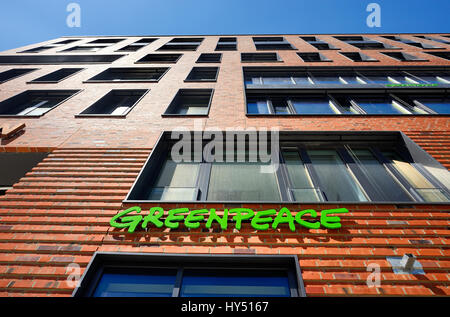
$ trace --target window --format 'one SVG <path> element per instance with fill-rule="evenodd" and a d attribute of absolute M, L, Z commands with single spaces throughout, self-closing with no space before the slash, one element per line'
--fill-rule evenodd
<path fill-rule="evenodd" d="M 139 203 L 148 201 L 161 202 L 232 202 L 236 203 L 249 202 L 278 202 L 282 201 L 315 202 L 325 201 L 340 202 L 437 202 L 450 201 L 450 190 L 443 184 L 449 176 L 449 172 L 402 133 L 388 132 L 374 132 L 369 134 L 358 132 L 297 132 L 287 131 L 279 133 L 279 142 L 275 148 L 270 142 L 265 148 L 271 148 L 267 158 L 261 155 L 261 150 L 257 154 L 257 148 L 262 146 L 256 133 L 248 132 L 234 132 L 234 140 L 242 140 L 243 143 L 234 144 L 234 148 L 214 141 L 229 139 L 230 135 L 225 136 L 223 132 L 215 132 L 214 139 L 203 140 L 203 146 L 199 147 L 192 142 L 183 149 L 182 157 L 171 156 L 181 152 L 177 140 L 168 132 L 163 134 L 124 202 L 129 203 Z M 431 174 L 428 170 L 431 166 L 440 172 Z M 271 101 L 273 107 L 279 100 Z"/>
<path fill-rule="evenodd" d="M 43 115 L 60 104 L 65 101 L 79 91 L 77 90 L 29 90 L 1 102 L 0 103 L 0 116 L 33 116 L 37 117 Z"/>
<path fill-rule="evenodd" d="M 247 90 L 247 115 L 285 115 L 289 114 L 296 115 L 353 115 L 357 114 L 364 115 L 412 115 L 435 114 L 448 114 L 450 110 L 450 104 L 448 93 L 444 93 L 438 94 L 424 91 L 422 94 L 401 92 L 395 91 L 386 93 L 374 90 L 373 93 L 366 91 L 364 93 L 352 90 L 346 93 L 329 91 L 317 90 L 316 94 L 310 92 L 306 93 L 294 92 L 286 93 L 286 91 L 278 93 L 275 90 L 270 93 L 262 93 L 256 90 L 255 91 Z"/>
<path fill-rule="evenodd" d="M 38 78 L 31 81 L 28 83 L 56 83 L 61 81 L 69 77 L 82 70 L 84 70 L 81 68 L 63 68 L 58 70 Z"/>
<path fill-rule="evenodd" d="M 298 56 L 305 62 L 320 62 L 331 61 L 331 60 L 327 58 L 322 54 L 317 52 L 314 52 L 310 53 L 297 53 Z"/>
<path fill-rule="evenodd" d="M 450 41 L 447 41 L 447 40 L 435 37 L 427 36 L 420 36 L 416 35 L 415 37 L 416 37 L 429 40 L 438 42 L 443 43 L 449 45 L 450 45 Z"/>
<path fill-rule="evenodd" d="M 370 39 L 365 37 L 359 36 L 336 36 L 337 39 L 343 41 L 360 49 L 387 49 L 385 48 L 393 49 L 397 49 L 394 46 L 384 43 L 373 40 Z"/>
<path fill-rule="evenodd" d="M 446 51 L 442 51 L 444 52 L 425 52 L 425 53 L 438 57 L 445 59 L 450 60 L 450 52 Z"/>
<path fill-rule="evenodd" d="M 57 46 L 46 45 L 45 46 L 35 47 L 37 48 L 28 49 L 17 53 L 38 53 L 55 47 Z"/>
<path fill-rule="evenodd" d="M 119 49 L 116 51 L 123 52 L 132 52 L 137 51 L 142 48 L 155 41 L 157 39 L 153 38 L 144 38 L 142 39 L 137 41 L 133 43 Z"/>
<path fill-rule="evenodd" d="M 436 48 L 440 48 L 429 44 L 415 41 L 408 39 L 403 38 L 396 36 L 381 36 L 383 37 L 390 40 L 396 41 L 409 45 L 421 48 L 429 49 Z"/>
<path fill-rule="evenodd" d="M 100 39 L 94 40 L 88 43 L 91 44 L 114 44 L 122 41 L 126 39 L 114 38 L 103 38 L 105 39 Z"/>
<path fill-rule="evenodd" d="M 293 297 L 306 296 L 297 257 L 289 255 L 283 256 L 274 256 L 212 255 L 144 254 L 104 253 L 96 252 L 79 286 L 74 292 L 75 297 L 186 297 Z"/>
<path fill-rule="evenodd" d="M 92 105 L 86 109 L 76 116 L 77 117 L 105 116 L 110 117 L 114 116 L 121 117 L 125 117 L 131 110 L 143 97 L 148 91 L 143 89 L 138 90 L 116 89 L 112 90 Z"/>
<path fill-rule="evenodd" d="M 13 185 L 19 181 L 22 177 L 46 157 L 48 153 L 41 152 L 43 153 L 0 153 L 0 195 L 4 195 L 7 190 L 13 187 Z"/>
<path fill-rule="evenodd" d="M 170 68 L 144 67 L 140 67 L 138 68 L 110 68 L 91 78 L 86 82 L 158 82 L 162 77 L 168 70 Z"/>
<path fill-rule="evenodd" d="M 277 53 L 241 53 L 241 61 L 244 62 L 276 62 L 281 61 Z"/>
<path fill-rule="evenodd" d="M 125 55 L 40 55 L 32 56 L 2 55 L 0 58 L 0 64 L 11 64 L 15 65 L 22 64 L 86 64 L 107 63 L 111 63 Z"/>
<path fill-rule="evenodd" d="M 203 81 L 201 82 L 209 81 L 214 82 L 216 81 L 219 69 L 218 67 L 193 67 L 193 68 L 187 77 L 185 81 Z"/>
<path fill-rule="evenodd" d="M 70 44 L 74 42 L 76 42 L 80 40 L 78 39 L 66 39 L 68 40 L 63 40 L 52 44 L 52 45 L 56 45 L 60 46 Z"/>
<path fill-rule="evenodd" d="M 215 49 L 217 51 L 225 51 L 236 50 L 237 48 L 237 38 L 235 37 L 222 37 L 221 39 L 220 37 L 217 45 Z"/>
<path fill-rule="evenodd" d="M 400 52 L 382 52 L 382 54 L 383 54 L 403 62 L 410 61 L 428 61 L 425 59 L 423 59 L 416 56 L 412 55 L 408 53 Z"/>
<path fill-rule="evenodd" d="M 22 76 L 38 69 L 32 69 L 20 68 L 18 69 L 11 69 L 0 73 L 0 84 L 16 78 Z"/>
<path fill-rule="evenodd" d="M 375 62 L 379 60 L 377 60 L 362 53 L 358 52 L 340 52 L 342 55 L 350 59 L 355 62 Z"/>
<path fill-rule="evenodd" d="M 291 50 L 295 49 L 289 42 L 284 39 L 284 37 L 253 37 L 253 39 L 255 46 L 257 50 Z"/>
<path fill-rule="evenodd" d="M 183 54 L 147 54 L 142 58 L 135 63 L 158 63 L 156 64 L 165 63 L 176 63 L 180 58 Z"/>
<path fill-rule="evenodd" d="M 219 63 L 221 62 L 222 54 L 220 53 L 202 53 L 197 60 L 196 63 Z"/>
<path fill-rule="evenodd" d="M 167 116 L 204 115 L 208 115 L 212 98 L 213 93 L 213 89 L 180 89 L 173 100 L 168 107 L 163 116 Z"/>
<path fill-rule="evenodd" d="M 203 40 L 205 38 L 175 38 L 170 41 L 158 49 L 159 50 L 177 50 L 194 51 L 196 50 Z"/>
<path fill-rule="evenodd" d="M 304 37 L 299 37 L 302 39 L 307 42 L 311 45 L 320 50 L 337 50 L 340 48 L 337 48 L 334 46 L 316 38 L 317 37 L 311 36 L 306 36 Z"/>

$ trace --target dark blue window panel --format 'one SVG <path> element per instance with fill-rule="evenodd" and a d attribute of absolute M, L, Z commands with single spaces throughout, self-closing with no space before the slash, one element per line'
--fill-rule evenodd
<path fill-rule="evenodd" d="M 290 297 L 289 279 L 286 271 L 270 271 L 266 270 L 262 271 L 238 270 L 217 270 L 213 271 L 197 270 L 185 270 L 180 292 L 180 296 L 185 297 Z"/>

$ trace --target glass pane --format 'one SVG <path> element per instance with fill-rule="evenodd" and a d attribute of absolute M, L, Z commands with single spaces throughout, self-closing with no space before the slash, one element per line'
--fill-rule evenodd
<path fill-rule="evenodd" d="M 302 189 L 297 188 L 293 188 L 291 191 L 293 195 L 295 201 L 306 202 L 315 202 L 320 201 L 320 197 L 319 190 L 314 188 L 300 188 Z"/>
<path fill-rule="evenodd" d="M 208 110 L 208 107 L 196 106 L 180 106 L 178 109 L 177 114 L 181 114 L 198 115 L 203 115 L 207 114 Z"/>
<path fill-rule="evenodd" d="M 215 271 L 201 270 L 186 270 L 183 277 L 180 293 L 180 297 L 290 297 L 289 279 L 286 272 L 282 271 L 226 270 L 219 270 Z"/>
<path fill-rule="evenodd" d="M 384 97 L 374 96 L 372 97 L 352 97 L 353 102 L 354 101 L 363 109 L 369 114 L 408 114 L 409 112 L 397 102 L 393 100 L 393 99 L 389 97 Z"/>
<path fill-rule="evenodd" d="M 272 101 L 272 105 L 275 113 L 278 114 L 290 114 L 288 106 L 285 100 L 281 100 L 273 99 Z"/>
<path fill-rule="evenodd" d="M 269 112 L 268 105 L 266 100 L 261 100 L 259 101 L 249 101 L 247 105 L 247 110 L 249 114 L 269 114 Z"/>
<path fill-rule="evenodd" d="M 350 173 L 350 172 L 335 150 L 308 150 L 307 152 L 318 176 L 323 190 L 325 191 L 328 201 L 368 201 L 356 181 Z"/>
<path fill-rule="evenodd" d="M 287 168 L 290 180 L 294 188 L 312 188 L 314 187 L 305 167 L 302 161 L 298 152 L 294 150 L 283 150 L 283 156 L 286 168 Z"/>
<path fill-rule="evenodd" d="M 427 188 L 425 189 L 416 189 L 417 192 L 423 197 L 425 201 L 430 202 L 448 202 L 450 199 L 450 197 L 447 196 L 443 190 L 435 188 L 433 189 Z"/>
<path fill-rule="evenodd" d="M 191 199 L 193 188 L 196 188 L 196 184 L 199 167 L 199 163 L 193 162 L 181 162 L 177 163 L 168 158 L 164 163 L 161 169 L 161 171 L 153 187 L 150 191 L 148 199 L 155 200 L 165 200 L 184 199 L 188 200 Z"/>
<path fill-rule="evenodd" d="M 291 77 L 263 77 L 262 80 L 264 85 L 289 85 L 293 84 Z"/>
<path fill-rule="evenodd" d="M 207 200 L 212 201 L 280 201 L 280 195 L 276 176 L 275 172 L 265 173 L 261 171 L 262 166 L 268 169 L 270 164 L 257 162 L 213 162 L 211 169 L 210 180 Z"/>
<path fill-rule="evenodd" d="M 103 274 L 93 295 L 95 297 L 171 297 L 175 283 L 176 271 L 162 270 L 155 269 L 151 274 L 128 274 L 106 273 Z"/>
<path fill-rule="evenodd" d="M 420 78 L 421 80 L 431 84 L 450 84 L 450 75 L 449 73 L 429 72 L 410 72 L 411 75 L 415 76 L 415 78 Z"/>
<path fill-rule="evenodd" d="M 312 73 L 312 78 L 315 84 L 343 84 L 338 75 L 320 74 L 316 73 Z"/>
<path fill-rule="evenodd" d="M 373 186 L 386 197 L 386 201 L 411 201 L 412 199 L 408 196 L 400 185 L 374 156 L 369 150 L 349 150 L 351 154 L 372 185 Z"/>
<path fill-rule="evenodd" d="M 361 84 L 365 84 L 365 82 L 360 79 L 360 78 L 355 75 L 343 75 L 339 76 L 348 84 L 356 84 L 360 85 Z"/>
<path fill-rule="evenodd" d="M 334 114 L 338 113 L 330 106 L 330 99 L 323 97 L 304 97 L 306 98 L 291 100 L 294 108 L 298 114 Z"/>
<path fill-rule="evenodd" d="M 446 97 L 436 97 L 416 96 L 412 96 L 411 99 L 416 100 L 434 111 L 440 114 L 450 114 L 450 98 Z"/>

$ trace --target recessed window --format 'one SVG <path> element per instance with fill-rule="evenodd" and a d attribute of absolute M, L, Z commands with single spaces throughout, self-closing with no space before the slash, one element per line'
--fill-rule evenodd
<path fill-rule="evenodd" d="M 217 76 L 219 69 L 218 67 L 194 67 L 191 71 L 187 77 L 185 81 L 200 81 L 205 82 L 203 81 L 215 82 L 217 78 Z"/>
<path fill-rule="evenodd" d="M 176 138 L 168 132 L 163 134 L 124 202 L 129 203 L 138 203 L 146 201 L 186 202 L 190 201 L 221 202 L 273 202 L 288 201 L 311 202 L 325 201 L 356 202 L 378 201 L 393 202 L 441 202 L 450 201 L 450 190 L 440 181 L 449 176 L 448 171 L 405 136 L 395 132 L 379 132 L 368 134 L 357 132 L 280 132 L 277 147 L 272 147 L 270 143 L 264 145 L 266 149 L 271 149 L 271 153 L 255 151 L 262 146 L 256 133 L 227 131 L 227 135 L 217 130 L 214 135 L 214 140 L 205 140 L 200 148 L 193 143 L 192 132 L 187 135 L 177 134 L 183 141 L 190 140 L 184 147 L 182 156 Z M 242 144 L 235 147 L 214 142 L 231 139 L 236 140 L 243 140 Z M 280 100 L 274 100 L 271 107 L 284 107 Z"/>
<path fill-rule="evenodd" d="M 19 69 L 11 69 L 0 73 L 0 84 L 16 78 L 22 76 L 38 69 L 28 69 L 22 68 L 24 69 L 17 68 Z"/>
<path fill-rule="evenodd" d="M 33 116 L 37 117 L 43 115 L 63 102 L 79 91 L 77 90 L 29 90 L 1 102 L 0 103 L 0 116 Z"/>
<path fill-rule="evenodd" d="M 255 46 L 257 50 L 291 50 L 295 49 L 289 42 L 284 39 L 284 37 L 253 37 L 253 39 Z"/>
<path fill-rule="evenodd" d="M 297 258 L 293 256 L 276 256 L 206 255 L 120 254 L 96 253 L 78 288 L 74 292 L 74 296 L 81 297 L 234 297 L 294 297 L 305 296 L 304 289 Z"/>
<path fill-rule="evenodd" d="M 300 38 L 307 42 L 311 45 L 320 50 L 332 50 L 339 49 L 332 45 L 327 43 L 324 41 L 318 39 L 314 36 L 305 36 Z"/>
<path fill-rule="evenodd" d="M 69 77 L 82 70 L 84 69 L 80 68 L 63 68 L 58 70 L 38 78 L 31 81 L 29 82 L 32 83 L 56 83 L 61 81 Z"/>
<path fill-rule="evenodd" d="M 133 43 L 119 49 L 116 51 L 125 52 L 133 52 L 138 50 L 142 48 L 155 41 L 157 39 L 153 38 L 143 38 Z"/>
<path fill-rule="evenodd" d="M 71 44 L 71 43 L 79 41 L 79 39 L 66 39 L 68 40 L 64 40 L 54 43 L 52 44 L 54 45 L 64 45 Z"/>
<path fill-rule="evenodd" d="M 423 59 L 408 53 L 400 52 L 380 52 L 383 54 L 398 60 L 401 61 L 428 61 L 425 59 Z"/>
<path fill-rule="evenodd" d="M 34 48 L 28 49 L 17 53 L 37 53 L 51 49 L 57 46 L 45 45 L 47 46 L 42 46 Z"/>
<path fill-rule="evenodd" d="M 235 37 L 222 37 L 221 39 L 220 37 L 217 45 L 215 49 L 217 51 L 229 51 L 236 50 L 237 48 L 237 38 Z"/>
<path fill-rule="evenodd" d="M 11 188 L 28 172 L 45 158 L 50 153 L 0 153 L 0 196 L 5 194 L 6 191 Z"/>
<path fill-rule="evenodd" d="M 326 92 L 318 90 L 322 94 L 304 93 L 276 93 L 275 89 L 272 94 L 264 94 L 247 90 L 247 114 L 252 115 L 284 115 L 288 114 L 297 115 L 354 115 L 358 114 L 363 115 L 412 115 L 435 114 L 448 114 L 450 110 L 449 98 L 447 93 L 440 95 L 431 92 L 411 95 L 398 92 L 382 93 L 375 90 L 372 95 L 367 91 L 360 93 L 356 91 L 349 91 L 348 93 L 336 92 Z"/>
<path fill-rule="evenodd" d="M 139 59 L 136 63 L 158 63 L 156 64 L 163 63 L 175 63 L 180 59 L 183 54 L 148 54 L 143 57 L 144 58 Z"/>
<path fill-rule="evenodd" d="M 200 115 L 204 116 L 208 115 L 212 98 L 213 93 L 213 89 L 180 89 L 177 93 L 175 97 L 168 107 L 163 115 L 172 116 Z"/>
<path fill-rule="evenodd" d="M 416 37 L 429 40 L 438 42 L 443 43 L 449 45 L 450 45 L 450 41 L 443 39 L 435 37 L 427 36 L 420 36 L 416 35 L 415 37 Z"/>
<path fill-rule="evenodd" d="M 425 52 L 425 53 L 438 57 L 448 60 L 450 60 L 450 52 L 446 51 L 442 51 L 444 52 Z"/>
<path fill-rule="evenodd" d="M 43 55 L 29 56 L 7 55 L 0 55 L 0 64 L 12 64 L 16 65 L 21 64 L 88 64 L 107 63 L 111 63 L 125 55 Z"/>
<path fill-rule="evenodd" d="M 170 41 L 158 49 L 159 50 L 174 50 L 195 51 L 201 43 L 202 42 L 204 38 L 175 38 Z"/>
<path fill-rule="evenodd" d="M 342 55 L 350 59 L 355 62 L 375 62 L 379 60 L 377 60 L 362 53 L 358 52 L 340 52 Z"/>
<path fill-rule="evenodd" d="M 110 68 L 91 78 L 86 82 L 155 82 L 159 81 L 162 77 L 168 70 L 168 68 L 145 67 L 141 67 L 137 68 Z"/>
<path fill-rule="evenodd" d="M 127 115 L 131 110 L 141 99 L 148 91 L 143 89 L 138 90 L 116 89 L 112 90 L 92 105 L 76 116 L 79 117 L 87 116 L 85 117 L 96 116 L 105 116 L 109 117 L 114 116 L 123 117 Z"/>
<path fill-rule="evenodd" d="M 317 52 L 313 52 L 309 53 L 297 53 L 298 56 L 305 62 L 321 62 L 332 61 L 326 57 L 322 54 Z"/>
<path fill-rule="evenodd" d="M 277 53 L 241 53 L 241 61 L 244 62 L 276 62 L 281 61 Z"/>
<path fill-rule="evenodd" d="M 220 53 L 202 53 L 197 60 L 196 63 L 219 63 L 221 62 L 222 54 Z"/>
<path fill-rule="evenodd" d="M 122 41 L 125 39 L 115 38 L 103 38 L 105 39 L 100 39 L 94 40 L 88 43 L 91 44 L 114 44 Z"/>
<path fill-rule="evenodd" d="M 336 36 L 337 39 L 354 46 L 360 49 L 394 49 L 397 47 L 392 46 L 392 45 L 373 40 L 365 37 L 359 36 Z"/>
<path fill-rule="evenodd" d="M 66 49 L 61 52 L 96 52 L 106 47 L 104 46 L 96 46 L 92 45 L 88 46 L 86 45 L 82 45 L 84 46 L 77 46 Z"/>

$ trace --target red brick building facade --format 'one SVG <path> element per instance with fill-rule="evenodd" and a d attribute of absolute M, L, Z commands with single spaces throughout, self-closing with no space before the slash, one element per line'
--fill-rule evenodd
<path fill-rule="evenodd" d="M 90 43 L 97 39 L 111 39 L 107 37 L 62 38 L 0 53 L 0 73 L 15 69 L 36 69 L 0 83 L 0 103 L 26 91 L 63 90 L 76 92 L 48 112 L 34 117 L 4 112 L 0 119 L 2 130 L 0 153 L 50 153 L 0 197 L 0 296 L 71 296 L 76 286 L 67 284 L 69 263 L 77 263 L 83 273 L 95 252 L 132 252 L 165 254 L 296 255 L 307 296 L 358 296 L 362 295 L 399 296 L 445 296 L 450 295 L 449 204 L 444 202 L 412 202 L 316 203 L 286 202 L 273 203 L 237 202 L 148 203 L 141 206 L 162 206 L 166 210 L 178 207 L 223 209 L 238 207 L 262 210 L 287 206 L 295 213 L 307 209 L 347 208 L 349 213 L 341 215 L 342 228 L 335 230 L 303 228 L 292 233 L 286 226 L 279 230 L 258 232 L 246 225 L 240 230 L 171 230 L 167 228 L 130 233 L 110 227 L 110 219 L 120 211 L 132 205 L 123 202 L 162 133 L 183 127 L 188 130 L 266 128 L 278 127 L 280 131 L 311 132 L 375 132 L 386 131 L 401 132 L 448 170 L 450 164 L 449 113 L 430 112 L 409 114 L 309 115 L 294 114 L 290 116 L 246 113 L 251 87 L 246 89 L 246 72 L 283 71 L 307 72 L 325 70 L 369 72 L 373 70 L 414 73 L 419 79 L 411 84 L 393 80 L 385 93 L 406 96 L 432 92 L 448 101 L 450 36 L 446 34 L 410 34 L 356 35 L 352 38 L 339 40 L 337 35 L 265 35 L 276 39 L 255 40 L 256 35 L 222 36 L 187 36 L 113 37 L 117 42 Z M 75 117 L 113 89 L 149 90 L 124 117 Z M 208 115 L 164 116 L 179 89 L 213 89 Z M 112 67 L 168 68 L 157 81 L 118 81 L 89 79 Z M 426 274 L 396 274 L 386 257 L 401 257 L 405 254 L 414 254 Z M 215 81 L 185 81 L 193 67 L 219 67 Z M 83 69 L 60 81 L 30 82 L 61 68 L 78 68 Z M 60 56 L 124 55 L 111 62 L 71 62 Z M 148 54 L 182 54 L 175 62 L 136 63 Z M 158 50 L 174 38 L 203 38 L 193 50 L 188 45 Z M 275 61 L 243 61 L 241 53 L 278 53 Z M 369 287 L 366 280 L 372 272 L 366 269 L 372 262 L 380 266 L 380 286 Z M 219 63 L 197 63 L 201 53 L 222 53 Z M 429 74 L 439 71 L 441 82 L 437 85 L 419 80 L 421 71 Z M 216 48 L 220 37 L 236 37 L 236 49 Z M 321 53 L 324 60 L 315 62 L 296 53 Z M 366 56 L 359 62 L 351 59 L 342 52 L 362 53 Z M 98 45 L 98 51 L 67 50 L 71 48 Z M 126 51 L 120 49 L 143 39 L 152 39 Z M 383 52 L 406 53 L 403 62 Z M 439 179 L 443 185 L 448 177 L 441 169 Z M 370 47 L 371 43 L 383 43 L 384 47 Z M 260 95 L 267 87 L 254 87 Z M 39 60 L 39 56 L 53 56 L 47 61 Z M 23 52 L 30 49 L 43 47 L 42 51 Z M 324 42 L 332 47 L 318 50 Z M 295 87 L 297 95 L 307 88 Z M 53 45 L 72 38 L 77 41 Z M 286 41 L 292 49 L 282 48 Z M 343 93 L 329 88 L 332 94 Z M 9 163 L 8 169 L 14 169 L 14 164 Z"/>

